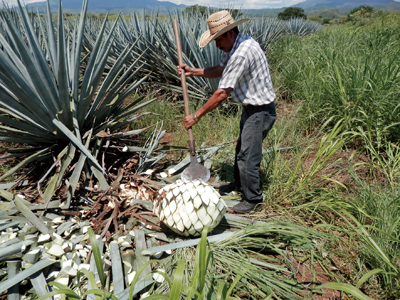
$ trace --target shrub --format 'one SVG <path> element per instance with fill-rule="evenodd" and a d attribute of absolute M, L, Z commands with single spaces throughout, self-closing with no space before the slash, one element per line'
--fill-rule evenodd
<path fill-rule="evenodd" d="M 287 20 L 293 18 L 300 18 L 307 19 L 307 17 L 304 12 L 304 9 L 296 7 L 290 7 L 288 8 L 287 8 L 283 11 L 279 13 L 278 14 L 278 19 L 285 20 Z"/>

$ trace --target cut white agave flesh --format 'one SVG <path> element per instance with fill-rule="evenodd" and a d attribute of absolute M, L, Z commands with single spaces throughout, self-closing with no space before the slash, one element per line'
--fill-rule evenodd
<path fill-rule="evenodd" d="M 69 276 L 66 274 L 60 274 L 54 281 L 63 285 L 68 286 L 69 282 Z"/>
<path fill-rule="evenodd" d="M 41 234 L 40 236 L 39 234 L 38 243 L 49 241 L 51 238 L 50 234 Z"/>
<path fill-rule="evenodd" d="M 127 277 L 128 277 L 129 286 L 131 284 L 136 274 L 136 272 L 134 271 L 130 273 L 129 273 Z"/>
<path fill-rule="evenodd" d="M 53 281 L 59 276 L 60 272 L 61 271 L 52 271 L 52 273 L 51 271 L 47 277 L 46 276 L 47 281 Z"/>
<path fill-rule="evenodd" d="M 158 272 L 166 273 L 165 272 L 165 270 L 161 269 L 157 269 L 155 273 L 153 274 L 153 278 L 156 282 L 161 283 L 163 283 L 165 281 L 165 277 Z"/>
<path fill-rule="evenodd" d="M 78 270 L 86 269 L 88 272 L 90 269 L 90 264 L 85 264 L 83 263 L 78 266 Z"/>
<path fill-rule="evenodd" d="M 23 260 L 27 262 L 32 264 L 36 262 L 37 262 L 38 258 L 41 251 L 39 248 L 37 248 L 30 251 L 23 256 Z"/>
<path fill-rule="evenodd" d="M 73 261 L 71 260 L 64 260 L 66 261 L 62 261 L 61 264 L 61 269 L 64 269 L 68 267 L 72 267 L 73 263 Z"/>
<path fill-rule="evenodd" d="M 56 244 L 53 244 L 47 252 L 47 253 L 56 257 L 60 257 L 65 253 L 63 249 L 60 245 Z"/>

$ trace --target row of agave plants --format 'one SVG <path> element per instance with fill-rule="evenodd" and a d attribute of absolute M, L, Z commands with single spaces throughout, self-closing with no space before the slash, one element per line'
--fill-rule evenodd
<path fill-rule="evenodd" d="M 49 298 L 47 282 L 62 275 L 75 280 L 53 283 L 60 293 L 70 298 L 115 298 L 115 295 L 107 293 L 120 283 L 121 278 L 107 284 L 101 268 L 100 256 L 92 234 L 89 248 L 85 246 L 91 231 L 87 223 L 76 227 L 72 218 L 66 222 L 48 214 L 47 209 L 70 208 L 79 191 L 97 188 L 108 191 L 116 175 L 111 172 L 117 167 L 116 160 L 123 160 L 122 156 L 130 157 L 136 153 L 144 153 L 134 167 L 136 172 L 144 172 L 162 158 L 162 154 L 151 156 L 152 152 L 164 131 L 155 128 L 153 138 L 143 147 L 139 147 L 132 137 L 141 134 L 146 128 L 127 130 L 129 124 L 147 113 L 136 113 L 147 105 L 157 100 L 154 96 L 137 93 L 152 84 L 179 91 L 175 68 L 177 61 L 172 28 L 172 18 L 179 19 L 185 59 L 188 64 L 207 66 L 217 63 L 221 54 L 212 46 L 199 50 L 196 39 L 206 28 L 205 16 L 171 15 L 162 21 L 155 16 L 149 19 L 136 15 L 111 21 L 86 17 L 88 1 L 84 0 L 80 16 L 70 19 L 64 17 L 60 0 L 58 13 L 53 15 L 47 0 L 48 14 L 39 16 L 32 15 L 18 2 L 18 8 L 0 10 L 0 141 L 10 145 L 1 159 L 15 159 L 15 164 L 0 177 L 0 183 L 23 172 L 18 184 L 28 177 L 33 196 L 42 204 L 36 205 L 4 189 L 0 189 L 2 210 L 10 213 L 1 215 L 2 237 L 1 262 L 23 257 L 23 273 L 15 263 L 9 263 L 0 292 L 14 288 L 17 281 L 30 277 L 35 290 L 27 293 Z M 225 275 L 242 272 L 244 277 L 253 272 L 259 272 L 261 291 L 255 291 L 246 278 L 247 293 L 270 298 L 274 295 L 292 300 L 308 288 L 290 280 L 290 270 L 276 265 L 255 260 L 256 265 L 272 270 L 264 272 L 250 263 L 245 269 L 231 261 L 226 263 L 221 257 Z M 289 244 L 295 249 L 313 250 L 314 244 L 307 230 L 288 224 L 265 224 L 260 228 L 243 230 L 240 240 L 248 242 L 249 253 L 260 246 L 286 258 L 283 246 Z M 287 22 L 265 19 L 256 19 L 243 27 L 243 31 L 256 37 L 266 50 L 269 44 L 282 35 L 290 33 L 304 34 L 321 29 L 316 23 L 293 20 Z M 192 275 L 201 278 L 200 288 L 189 287 L 184 291 L 199 299 L 205 284 L 205 270 L 212 256 L 203 250 L 202 269 Z M 189 82 L 191 91 L 202 99 L 215 88 L 217 82 L 194 79 Z M 85 264 L 75 270 L 72 266 L 82 264 L 73 256 L 72 251 L 84 259 L 91 250 L 95 257 L 98 275 L 87 272 Z M 57 264 L 58 275 L 44 277 L 41 270 Z M 172 290 L 169 299 L 178 299 L 182 286 L 176 276 L 177 283 Z M 130 290 L 121 290 L 120 299 L 132 298 L 136 285 Z M 70 284 L 79 289 L 85 286 L 87 293 L 74 293 L 66 287 Z M 229 298 L 226 285 L 221 284 L 219 296 Z M 72 229 L 80 231 L 75 240 L 68 240 Z M 178 262 L 176 274 L 181 274 L 182 263 Z M 98 276 L 103 290 L 96 291 Z M 79 277 L 82 272 L 87 279 L 81 282 Z M 19 298 L 18 291 L 9 297 Z M 229 251 L 226 243 L 221 249 Z M 136 276 L 127 282 L 136 282 Z M 252 234 L 262 237 L 252 239 Z M 215 277 L 208 284 L 213 286 Z M 14 216 L 19 211 L 22 215 Z M 31 249 L 32 245 L 39 249 Z"/>
<path fill-rule="evenodd" d="M 177 56 L 173 29 L 172 20 L 177 19 L 179 23 L 184 62 L 194 67 L 209 67 L 218 64 L 223 53 L 211 43 L 202 49 L 198 45 L 198 40 L 202 33 L 208 29 L 206 21 L 209 11 L 204 16 L 199 11 L 185 14 L 171 14 L 161 21 L 157 15 L 153 15 L 148 18 L 144 15 L 133 14 L 127 18 L 121 18 L 121 24 L 116 31 L 117 37 L 116 55 L 133 43 L 137 43 L 132 58 L 136 58 L 138 54 L 145 53 L 146 70 L 150 71 L 157 82 L 173 90 L 177 90 L 176 75 Z M 322 25 L 314 21 L 309 21 L 299 18 L 291 19 L 286 21 L 270 18 L 259 17 L 241 25 L 240 30 L 245 34 L 251 35 L 258 41 L 264 50 L 268 50 L 269 45 L 281 37 L 288 34 L 307 35 L 322 29 Z M 192 98 L 202 100 L 213 92 L 218 87 L 218 79 L 197 78 L 187 78 Z M 246 17 L 245 13 L 240 17 Z"/>
<path fill-rule="evenodd" d="M 151 82 L 172 90 L 179 90 L 176 71 L 177 58 L 171 18 L 177 18 L 180 22 L 182 45 L 186 62 L 191 65 L 207 67 L 218 63 L 221 53 L 212 44 L 201 50 L 197 45 L 197 38 L 206 28 L 205 17 L 190 15 L 171 15 L 161 22 L 157 16 L 147 18 L 134 15 L 127 21 L 123 17 L 109 23 L 106 17 L 103 21 L 93 18 L 86 18 L 88 1 L 84 2 L 80 17 L 64 20 L 60 1 L 57 21 L 54 21 L 50 13 L 44 16 L 32 17 L 20 4 L 17 10 L 4 10 L 0 12 L 2 34 L 0 38 L 2 64 L 0 68 L 1 92 L 0 141 L 23 144 L 33 147 L 13 149 L 9 155 L 1 158 L 20 157 L 21 162 L 1 176 L 0 182 L 32 162 L 42 161 L 41 168 L 46 170 L 40 178 L 44 198 L 47 202 L 61 184 L 66 174 L 71 173 L 68 180 L 67 207 L 77 187 L 80 176 L 84 171 L 89 182 L 94 177 L 104 189 L 108 187 L 105 166 L 98 164 L 102 149 L 107 141 L 118 144 L 118 139 L 139 134 L 142 130 L 122 132 L 125 127 L 139 117 L 137 111 L 155 100 L 139 96 L 126 107 L 124 100 L 134 92 Z M 300 20 L 281 21 L 261 18 L 248 23 L 243 29 L 244 33 L 253 34 L 265 48 L 280 36 L 289 33 L 306 34 L 321 29 L 319 23 Z M 187 78 L 192 95 L 202 99 L 217 87 L 216 79 Z M 76 157 L 78 164 L 73 170 L 69 167 Z"/>

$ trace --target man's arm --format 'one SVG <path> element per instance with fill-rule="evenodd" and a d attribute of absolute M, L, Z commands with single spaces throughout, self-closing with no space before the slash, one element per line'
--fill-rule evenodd
<path fill-rule="evenodd" d="M 222 73 L 223 73 L 224 67 L 223 67 L 219 65 L 213 67 L 205 68 L 192 68 L 185 64 L 177 67 L 179 76 L 181 75 L 181 70 L 185 70 L 185 76 L 195 76 L 209 78 L 216 78 L 221 77 Z"/>
<path fill-rule="evenodd" d="M 232 88 L 219 88 L 221 89 L 217 89 L 214 93 L 204 105 L 198 110 L 193 114 L 196 116 L 196 119 L 193 118 L 193 115 L 189 115 L 185 117 L 184 121 L 184 125 L 186 129 L 188 129 L 194 125 L 195 124 L 196 124 L 199 119 L 219 106 L 229 95 L 232 90 Z"/>

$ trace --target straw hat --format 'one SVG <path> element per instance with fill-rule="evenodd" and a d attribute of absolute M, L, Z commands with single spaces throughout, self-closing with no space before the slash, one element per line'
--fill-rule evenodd
<path fill-rule="evenodd" d="M 215 13 L 209 16 L 207 20 L 207 25 L 208 23 L 209 30 L 204 33 L 201 37 L 199 43 L 199 47 L 204 47 L 209 43 L 228 31 L 242 23 L 249 20 L 248 18 L 244 18 L 239 20 L 235 22 L 228 11 L 224 10 Z"/>

